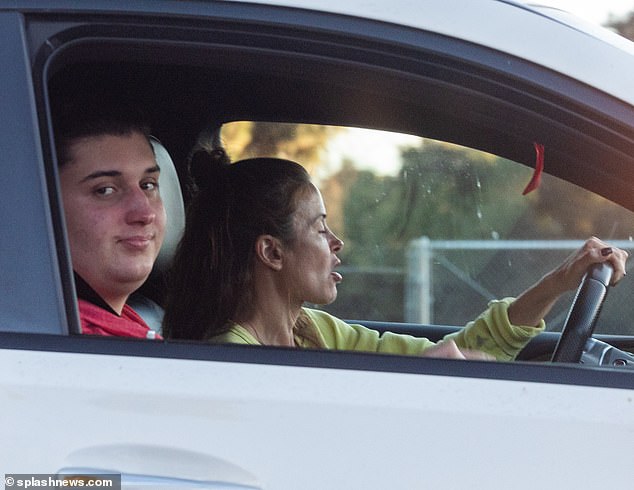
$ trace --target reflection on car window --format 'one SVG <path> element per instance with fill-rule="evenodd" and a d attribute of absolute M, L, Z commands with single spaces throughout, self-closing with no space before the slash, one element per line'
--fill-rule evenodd
<path fill-rule="evenodd" d="M 464 147 L 408 135 L 352 128 L 310 125 L 239 122 L 224 126 L 222 138 L 232 160 L 255 156 L 273 156 L 290 158 L 303 164 L 318 184 L 326 202 L 330 227 L 345 241 L 340 270 L 344 276 L 337 301 L 323 308 L 340 318 L 434 324 L 462 325 L 479 314 L 490 299 L 518 294 L 559 263 L 588 236 L 595 235 L 625 249 L 634 248 L 634 214 L 582 188 L 545 174 L 538 189 L 526 195 L 521 194 L 533 174 L 533 169 L 499 157 Z M 634 328 L 622 320 L 634 312 L 629 300 L 632 287 L 626 281 L 611 291 L 596 329 L 596 333 L 633 334 Z M 549 330 L 561 330 L 573 293 L 561 299 L 546 319 Z"/>

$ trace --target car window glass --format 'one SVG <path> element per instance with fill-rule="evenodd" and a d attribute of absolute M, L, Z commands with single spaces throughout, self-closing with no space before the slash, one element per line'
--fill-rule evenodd
<path fill-rule="evenodd" d="M 483 152 L 447 143 L 407 135 L 362 129 L 312 125 L 237 122 L 223 126 L 223 142 L 233 160 L 256 156 L 274 156 L 294 159 L 306 167 L 321 190 L 327 207 L 329 225 L 345 242 L 340 270 L 344 276 L 337 301 L 322 308 L 345 319 L 451 325 L 463 325 L 484 310 L 489 300 L 518 294 L 559 263 L 592 234 L 628 249 L 633 247 L 634 214 L 582 188 L 545 174 L 536 190 L 524 195 L 524 191 L 533 174 L 532 168 Z M 624 321 L 632 307 L 627 300 L 633 286 L 625 281 L 611 291 L 596 329 L 596 333 L 633 334 L 634 328 Z M 549 330 L 560 330 L 573 297 L 572 292 L 563 297 L 546 319 Z"/>

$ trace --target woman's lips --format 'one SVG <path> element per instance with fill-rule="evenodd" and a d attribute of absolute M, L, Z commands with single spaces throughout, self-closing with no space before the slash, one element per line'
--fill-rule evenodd
<path fill-rule="evenodd" d="M 335 271 L 331 272 L 331 275 L 337 283 L 341 282 L 343 278 L 341 274 L 338 272 Z"/>

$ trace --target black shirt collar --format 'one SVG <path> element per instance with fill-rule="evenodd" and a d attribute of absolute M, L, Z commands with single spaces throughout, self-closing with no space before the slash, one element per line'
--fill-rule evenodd
<path fill-rule="evenodd" d="M 117 316 L 121 316 L 112 309 L 84 279 L 75 272 L 74 273 L 74 277 L 77 297 L 93 304 Z"/>

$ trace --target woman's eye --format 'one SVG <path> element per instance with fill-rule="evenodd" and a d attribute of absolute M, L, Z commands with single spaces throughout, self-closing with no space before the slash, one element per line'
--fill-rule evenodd
<path fill-rule="evenodd" d="M 142 184 L 141 183 L 141 187 L 142 189 L 151 191 L 156 190 L 160 187 L 159 186 L 158 182 L 153 181 L 149 181 Z"/>

